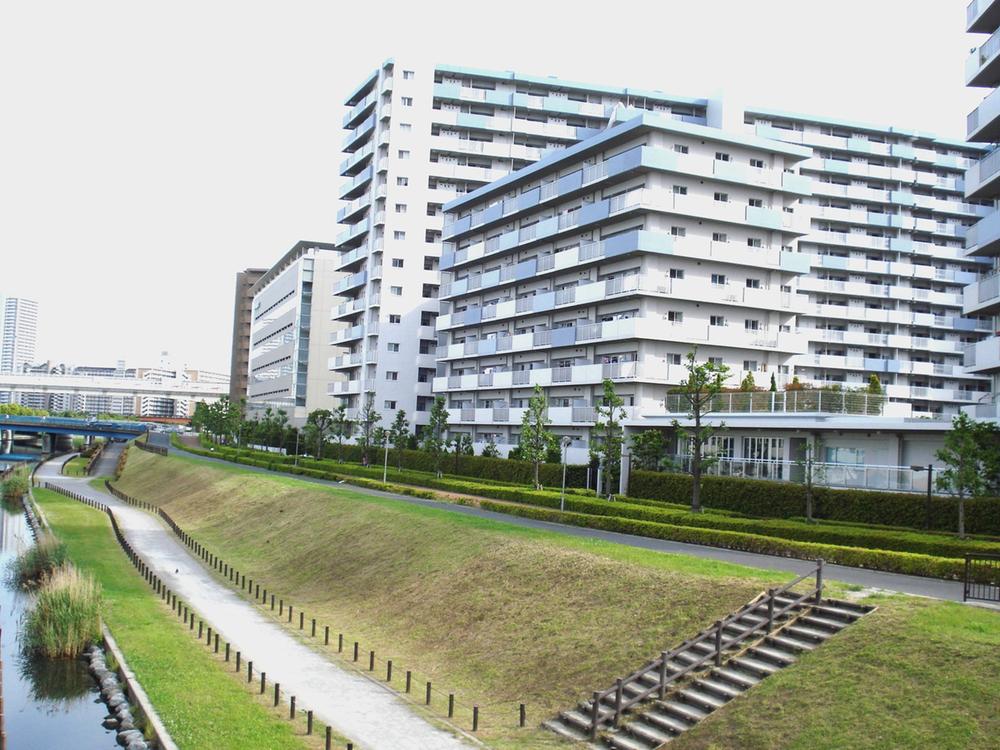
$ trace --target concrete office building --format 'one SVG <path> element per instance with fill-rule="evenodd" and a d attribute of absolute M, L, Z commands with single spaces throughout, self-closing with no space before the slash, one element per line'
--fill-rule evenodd
<path fill-rule="evenodd" d="M 346 99 L 344 159 L 339 171 L 345 180 L 338 195 L 345 203 L 336 216 L 344 228 L 337 240 L 343 277 L 333 291 L 341 298 L 332 315 L 346 326 L 333 342 L 347 350 L 342 354 L 332 352 L 327 367 L 344 378 L 331 391 L 355 413 L 370 398 L 388 423 L 397 409 L 405 409 L 413 425 L 425 425 L 433 398 L 432 383 L 436 370 L 435 351 L 443 204 L 539 159 L 547 149 L 563 149 L 602 131 L 615 107 L 622 105 L 692 122 L 705 122 L 705 101 L 639 90 L 570 83 L 555 79 L 450 66 L 418 67 L 390 60 L 374 71 Z"/>
<path fill-rule="evenodd" d="M 248 268 L 236 274 L 234 302 L 231 360 L 229 381 L 230 385 L 229 397 L 231 402 L 238 404 L 242 398 L 246 398 L 249 357 L 252 304 L 253 298 L 251 292 L 254 285 L 267 271 L 267 269 L 255 268 Z"/>
<path fill-rule="evenodd" d="M 36 353 L 38 306 L 36 301 L 0 295 L 0 372 L 17 372 L 35 360 Z M 0 391 L 0 403 L 9 403 L 12 399 L 11 392 Z"/>
<path fill-rule="evenodd" d="M 967 170 L 965 181 L 965 195 L 969 200 L 989 201 L 994 209 L 971 228 L 965 238 L 965 252 L 968 257 L 980 260 L 986 264 L 977 280 L 964 289 L 964 310 L 966 314 L 984 318 L 991 333 L 986 339 L 966 346 L 964 363 L 970 373 L 989 378 L 993 396 L 981 400 L 970 410 L 975 417 L 996 419 L 999 415 L 995 395 L 1000 392 L 1000 323 L 997 316 L 1000 312 L 1000 214 L 994 208 L 1000 195 L 1000 149 L 993 148 Z M 969 86 L 986 89 L 986 97 L 967 117 L 967 136 L 969 140 L 994 145 L 1000 140 L 1000 94 L 996 91 L 1000 81 L 1000 0 L 975 0 L 967 6 L 967 29 L 970 33 L 989 34 L 971 53 L 966 63 L 966 81 Z"/>
<path fill-rule="evenodd" d="M 268 408 L 286 411 L 290 424 L 301 426 L 310 412 L 320 408 L 332 408 L 336 405 L 329 392 L 336 384 L 321 363 L 328 361 L 332 336 L 339 326 L 332 318 L 333 297 L 332 291 L 339 277 L 340 254 L 334 251 L 333 244 L 300 241 L 258 279 L 251 289 L 252 306 L 247 386 L 247 413 L 250 418 L 258 417 Z"/>

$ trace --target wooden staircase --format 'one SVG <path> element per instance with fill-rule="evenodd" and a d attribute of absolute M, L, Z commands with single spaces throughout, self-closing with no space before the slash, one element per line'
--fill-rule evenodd
<path fill-rule="evenodd" d="M 812 650 L 874 608 L 822 597 L 822 561 L 818 561 L 816 568 L 784 586 L 761 594 L 747 605 L 628 676 L 618 679 L 612 687 L 594 693 L 590 699 L 544 723 L 546 727 L 569 739 L 622 750 L 652 750 L 667 743 L 768 676 L 795 662 L 801 654 Z M 805 591 L 793 592 L 793 588 L 815 575 L 815 584 Z"/>

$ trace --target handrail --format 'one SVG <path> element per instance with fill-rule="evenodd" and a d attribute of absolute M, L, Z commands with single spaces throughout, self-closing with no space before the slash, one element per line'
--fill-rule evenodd
<path fill-rule="evenodd" d="M 616 679 L 614 686 L 603 691 L 594 691 L 592 699 L 589 734 L 591 739 L 595 739 L 601 726 L 610 721 L 617 727 L 623 712 L 655 693 L 662 699 L 668 686 L 701 667 L 710 660 L 714 660 L 716 666 L 720 666 L 724 650 L 763 628 L 765 633 L 773 631 L 775 619 L 796 608 L 812 598 L 817 605 L 821 601 L 823 585 L 823 559 L 818 559 L 815 567 L 782 586 L 762 592 L 750 602 L 678 646 L 625 677 Z M 681 669 L 668 671 L 668 663 L 683 652 L 711 637 L 715 648 Z M 813 588 L 776 609 L 775 602 L 777 597 L 785 594 L 802 581 L 815 575 L 816 582 Z M 767 624 L 735 625 L 737 621 L 766 603 L 768 609 Z M 654 685 L 642 684 L 642 690 L 625 698 L 625 686 L 637 682 L 650 671 L 657 671 L 660 680 Z M 614 711 L 608 709 L 602 712 L 601 703 L 614 695 Z M 736 629 L 736 634 L 726 637 L 723 632 L 727 629 Z"/>

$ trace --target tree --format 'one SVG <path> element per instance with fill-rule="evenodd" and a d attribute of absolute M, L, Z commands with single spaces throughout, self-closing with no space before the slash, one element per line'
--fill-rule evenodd
<path fill-rule="evenodd" d="M 603 393 L 600 402 L 595 405 L 595 443 L 591 450 L 603 456 L 606 494 L 610 500 L 614 493 L 620 471 L 623 438 L 621 421 L 627 417 L 623 407 L 624 401 L 617 393 L 612 379 L 603 380 Z"/>
<path fill-rule="evenodd" d="M 752 372 L 748 372 L 741 382 L 740 389 L 743 392 L 754 392 L 756 389 L 756 384 Z"/>
<path fill-rule="evenodd" d="M 369 394 L 365 405 L 361 411 L 358 420 L 361 430 L 361 432 L 357 440 L 362 452 L 362 462 L 367 466 L 370 462 L 370 458 L 369 451 L 375 443 L 375 439 L 374 431 L 378 422 L 381 421 L 381 414 L 375 409 L 373 396 Z"/>
<path fill-rule="evenodd" d="M 802 470 L 802 479 L 805 490 L 805 514 L 807 521 L 813 522 L 814 500 L 814 494 L 813 490 L 815 483 L 825 481 L 826 467 L 817 457 L 823 457 L 823 443 L 821 439 L 817 438 L 811 441 L 807 439 L 801 455 L 795 464 Z"/>
<path fill-rule="evenodd" d="M 955 492 L 958 500 L 958 534 L 960 538 L 965 538 L 965 499 L 980 497 L 990 493 L 997 485 L 1000 474 L 1000 450 L 998 446 L 999 430 L 994 423 L 977 421 L 962 413 L 952 419 L 952 428 L 945 436 L 943 448 L 936 452 L 936 458 L 946 464 L 947 468 L 940 470 L 936 478 L 938 490 Z"/>
<path fill-rule="evenodd" d="M 343 439 L 351 437 L 354 430 L 354 423 L 346 416 L 346 409 L 344 405 L 340 405 L 334 410 L 332 418 L 332 435 L 337 439 L 338 445 L 338 461 L 343 462 Z"/>
<path fill-rule="evenodd" d="M 731 372 L 727 365 L 710 359 L 702 364 L 696 361 L 696 349 L 688 353 L 685 364 L 687 375 L 676 392 L 687 407 L 687 417 L 693 424 L 689 427 L 682 427 L 676 419 L 672 422 L 681 440 L 688 440 L 690 447 L 690 472 L 692 476 L 692 489 L 691 510 L 698 513 L 702 512 L 700 496 L 702 471 L 714 461 L 715 457 L 703 455 L 705 444 L 715 435 L 726 428 L 723 421 L 716 425 L 703 423 L 705 418 L 710 413 L 713 400 L 721 392 L 724 382 Z"/>
<path fill-rule="evenodd" d="M 883 391 L 879 377 L 874 372 L 870 376 L 867 388 L 867 392 L 870 394 L 881 395 Z"/>
<path fill-rule="evenodd" d="M 334 415 L 330 410 L 324 409 L 316 409 L 307 416 L 306 428 L 312 441 L 316 445 L 315 455 L 318 460 L 323 457 L 322 448 L 333 433 L 334 427 Z"/>
<path fill-rule="evenodd" d="M 455 461 L 455 473 L 458 475 L 460 467 L 460 456 L 465 455 L 472 456 L 474 453 L 473 441 L 470 435 L 466 433 L 461 433 L 456 436 L 451 443 L 454 451 Z"/>
<path fill-rule="evenodd" d="M 409 446 L 409 424 L 404 410 L 401 409 L 397 411 L 393 422 L 389 429 L 390 439 L 396 451 L 398 469 L 402 471 L 402 465 L 403 451 Z"/>
<path fill-rule="evenodd" d="M 444 435 L 447 429 L 449 413 L 446 404 L 445 396 L 436 396 L 429 415 L 428 423 L 422 434 L 422 449 L 431 455 L 437 477 L 442 477 L 441 462 L 446 446 Z"/>
<path fill-rule="evenodd" d="M 661 459 L 664 453 L 665 445 L 662 432 L 655 429 L 648 429 L 631 436 L 631 451 L 634 462 L 638 468 L 646 470 L 655 471 L 659 469 Z"/>
<path fill-rule="evenodd" d="M 481 455 L 488 458 L 500 458 L 501 456 L 500 452 L 496 445 L 496 444 L 491 434 L 485 446 L 483 447 Z"/>
<path fill-rule="evenodd" d="M 541 489 L 539 478 L 539 466 L 545 460 L 549 447 L 552 443 L 554 438 L 547 428 L 549 421 L 547 414 L 547 401 L 541 387 L 536 384 L 522 419 L 521 431 L 519 439 L 520 457 L 524 460 L 532 462 L 534 466 L 534 485 L 536 489 Z"/>
<path fill-rule="evenodd" d="M 777 387 L 776 378 L 773 372 L 770 377 L 770 386 L 769 391 L 773 393 L 777 392 Z"/>

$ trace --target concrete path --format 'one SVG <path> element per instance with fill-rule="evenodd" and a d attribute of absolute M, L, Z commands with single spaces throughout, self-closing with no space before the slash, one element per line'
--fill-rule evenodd
<path fill-rule="evenodd" d="M 91 472 L 91 477 L 106 476 L 113 476 L 116 470 L 119 457 L 124 447 L 125 443 L 109 442 L 106 446 Z"/>
<path fill-rule="evenodd" d="M 678 553 L 758 568 L 774 570 L 800 575 L 816 567 L 813 561 L 782 557 L 671 541 L 537 520 L 483 510 L 476 508 L 380 491 L 337 482 L 272 471 L 263 468 L 235 464 L 225 460 L 196 455 L 171 447 L 171 452 L 201 461 L 238 467 L 242 470 L 267 474 L 280 474 L 305 482 L 349 489 L 354 492 L 378 496 L 461 514 L 490 519 L 519 526 L 561 533 L 577 537 L 601 540 L 659 552 Z M 945 600 L 962 601 L 964 588 L 961 582 L 890 573 L 839 565 L 827 564 L 824 568 L 824 575 L 829 580 Z"/>
<path fill-rule="evenodd" d="M 283 696 L 296 696 L 299 710 L 313 709 L 316 717 L 353 741 L 356 747 L 374 750 L 456 750 L 475 746 L 431 725 L 391 691 L 359 674 L 341 668 L 297 640 L 280 626 L 216 579 L 187 550 L 157 517 L 122 503 L 109 494 L 91 487 L 86 481 L 60 476 L 58 459 L 40 467 L 37 478 L 107 504 L 112 508 L 122 531 L 136 550 L 171 590 L 192 607 L 227 641 L 253 661 L 255 673 L 266 670 L 268 683 L 280 682 Z"/>

